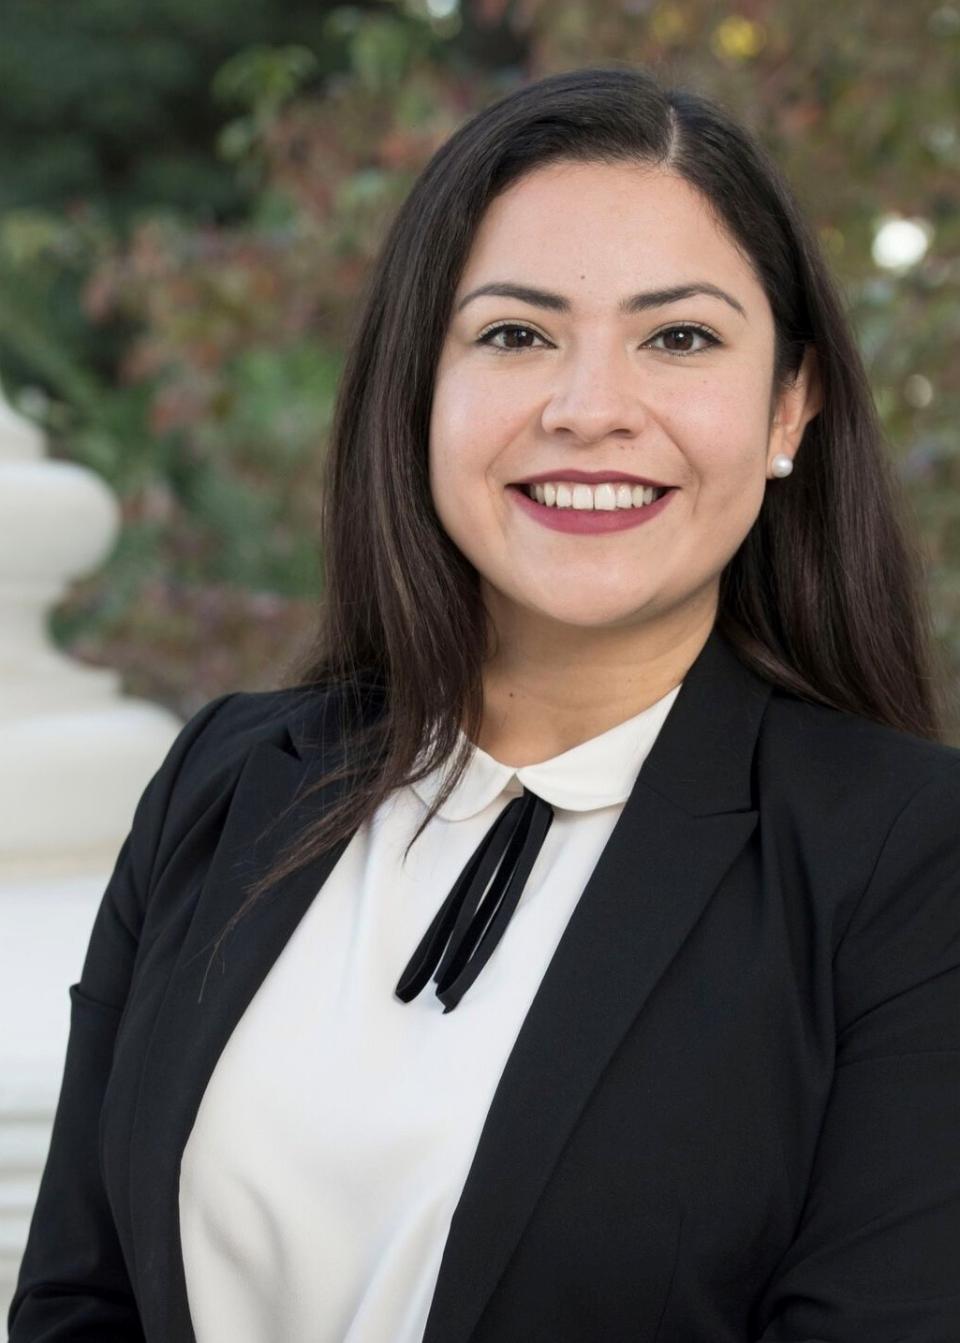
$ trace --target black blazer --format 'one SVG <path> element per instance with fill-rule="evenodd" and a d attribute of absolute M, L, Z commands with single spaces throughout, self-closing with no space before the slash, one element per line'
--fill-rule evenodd
<path fill-rule="evenodd" d="M 756 677 L 715 631 L 691 669 L 557 948 L 504 1069 L 448 1236 L 424 1343 L 959 1343 L 960 1330 L 960 752 L 794 698 Z M 79 983 L 71 987 L 72 1020 L 62 1093 L 11 1319 L 12 1343 L 193 1341 L 178 1233 L 179 1162 L 208 1078 L 232 1030 L 348 841 L 282 884 L 239 924 L 205 978 L 211 942 L 238 902 L 238 882 L 338 790 L 290 808 L 261 852 L 257 834 L 338 751 L 333 692 L 284 691 L 225 695 L 188 722 L 143 797 L 103 899 Z"/>

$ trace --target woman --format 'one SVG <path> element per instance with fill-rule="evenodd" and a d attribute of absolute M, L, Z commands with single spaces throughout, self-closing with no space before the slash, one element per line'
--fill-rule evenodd
<path fill-rule="evenodd" d="M 624 68 L 555 75 L 509 96 L 470 120 L 428 163 L 385 240 L 342 380 L 328 471 L 322 642 L 294 687 L 218 698 L 189 722 L 145 793 L 107 889 L 77 986 L 61 1102 L 11 1320 L 12 1340 L 425 1343 L 775 1343 L 947 1343 L 960 1337 L 958 751 L 940 743 L 920 576 L 849 323 L 809 227 L 759 145 L 710 102 Z"/>

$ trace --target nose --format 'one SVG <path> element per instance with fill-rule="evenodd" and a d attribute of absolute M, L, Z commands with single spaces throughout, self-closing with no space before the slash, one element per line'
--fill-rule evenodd
<path fill-rule="evenodd" d="M 541 421 L 544 431 L 553 435 L 567 433 L 585 443 L 614 436 L 631 439 L 642 432 L 649 415 L 636 380 L 638 375 L 622 346 L 616 350 L 610 342 L 594 341 L 571 354 L 560 373 L 542 412 Z"/>

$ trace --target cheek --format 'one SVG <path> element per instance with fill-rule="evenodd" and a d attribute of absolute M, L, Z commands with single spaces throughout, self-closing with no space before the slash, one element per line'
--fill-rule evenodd
<path fill-rule="evenodd" d="M 466 554 L 465 543 L 476 527 L 476 519 L 473 512 L 479 492 L 477 488 L 478 477 L 482 477 L 483 464 L 479 456 L 483 438 L 457 389 L 448 385 L 437 389 L 431 413 L 429 436 L 429 485 L 435 509 L 442 527 L 458 547 Z"/>
<path fill-rule="evenodd" d="M 754 447 L 750 452 L 740 451 L 726 455 L 711 471 L 711 486 L 703 493 L 704 521 L 717 546 L 727 558 L 737 549 L 756 519 L 763 501 L 765 484 L 763 452 Z"/>
<path fill-rule="evenodd" d="M 731 498 L 746 489 L 749 494 L 755 492 L 758 478 L 762 489 L 768 438 L 765 388 L 757 378 L 745 377 L 735 381 L 729 379 L 719 386 L 702 388 L 701 394 L 690 399 L 685 408 L 683 436 L 701 479 L 710 481 L 712 489 Z"/>
<path fill-rule="evenodd" d="M 465 440 L 463 407 L 446 380 L 438 380 L 434 391 L 429 430 L 429 449 L 428 454 L 430 487 L 436 505 L 442 516 L 443 506 L 450 482 L 456 480 L 460 463 L 469 450 Z"/>
<path fill-rule="evenodd" d="M 690 408 L 684 431 L 694 473 L 699 483 L 695 508 L 721 549 L 732 554 L 752 526 L 762 505 L 766 484 L 767 430 L 765 389 L 758 380 L 747 378 L 734 384 L 729 383 L 698 400 Z"/>
<path fill-rule="evenodd" d="M 431 484 L 436 493 L 452 497 L 459 489 L 474 491 L 478 480 L 493 467 L 502 451 L 513 441 L 519 427 L 517 411 L 502 394 L 493 391 L 480 380 L 450 374 L 437 382 L 431 411 L 429 449 Z"/>

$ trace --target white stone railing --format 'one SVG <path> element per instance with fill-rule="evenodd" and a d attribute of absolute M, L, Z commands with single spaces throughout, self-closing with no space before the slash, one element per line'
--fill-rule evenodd
<path fill-rule="evenodd" d="M 98 567 L 110 552 L 119 531 L 120 509 L 106 485 L 84 467 L 47 459 L 43 434 L 11 409 L 0 392 L 0 1320 L 4 1323 L 46 1152 L 62 1071 L 69 1021 L 69 987 L 79 976 L 93 918 L 140 794 L 180 728 L 175 716 L 153 705 L 121 697 L 117 673 L 76 663 L 53 646 L 47 632 L 48 614 L 74 580 Z"/>

